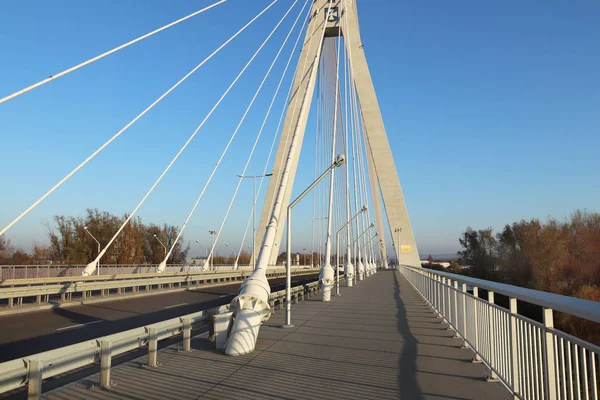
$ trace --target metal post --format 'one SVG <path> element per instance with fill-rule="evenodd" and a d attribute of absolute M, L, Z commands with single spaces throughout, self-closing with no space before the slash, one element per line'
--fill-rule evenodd
<path fill-rule="evenodd" d="M 546 379 L 545 379 L 547 398 L 551 400 L 557 399 L 556 380 L 556 366 L 554 361 L 555 357 L 554 350 L 554 344 L 553 335 L 551 331 L 554 327 L 553 320 L 553 310 L 548 308 L 544 308 L 544 330 L 545 334 L 544 339 L 545 351 L 544 351 L 546 366 Z M 585 364 L 585 360 L 583 360 L 584 366 Z"/>
<path fill-rule="evenodd" d="M 461 285 L 462 297 L 462 312 L 463 322 L 462 320 L 463 347 L 466 348 L 468 347 L 467 338 L 467 329 L 466 324 L 467 316 L 466 312 L 467 290 L 466 286 L 467 287 L 466 283 L 462 283 Z"/>
<path fill-rule="evenodd" d="M 336 296 L 340 296 L 339 272 L 339 230 L 336 234 Z"/>
<path fill-rule="evenodd" d="M 191 350 L 191 320 L 189 319 L 185 319 L 182 321 L 183 327 L 182 326 L 183 342 L 183 351 L 186 352 L 190 352 Z"/>
<path fill-rule="evenodd" d="M 517 321 L 516 316 L 518 311 L 517 306 L 517 299 L 512 297 L 509 299 L 510 319 L 510 352 L 512 371 L 512 389 L 516 399 L 517 395 L 521 393 L 519 385 L 519 368 L 518 357 L 517 344 L 518 340 L 517 335 Z"/>
<path fill-rule="evenodd" d="M 482 361 L 479 355 L 480 348 L 479 347 L 479 331 L 480 329 L 478 321 L 478 304 L 479 300 L 476 300 L 479 298 L 478 293 L 478 287 L 473 287 L 474 305 L 474 316 L 473 321 L 475 329 L 474 345 L 475 347 L 475 356 L 472 361 L 474 363 L 481 363 Z"/>
<path fill-rule="evenodd" d="M 253 194 L 253 209 L 252 213 L 253 217 L 253 240 L 252 249 L 252 263 L 255 269 L 256 267 L 256 251 L 255 247 L 256 235 L 256 225 L 255 221 L 256 211 L 256 176 L 254 176 L 253 179 L 253 187 L 254 185 Z"/>
<path fill-rule="evenodd" d="M 287 212 L 287 225 L 286 234 L 287 246 L 286 244 L 287 251 L 286 274 L 286 311 L 284 328 L 290 328 L 294 326 L 291 323 L 291 226 L 292 220 L 291 215 L 292 209 L 292 205 L 289 205 Z"/>
<path fill-rule="evenodd" d="M 107 341 L 101 341 L 100 346 L 100 359 L 101 363 L 100 380 L 100 386 L 105 389 L 110 387 L 111 385 L 110 375 L 111 371 L 111 342 Z"/>
<path fill-rule="evenodd" d="M 157 333 L 156 328 L 148 328 L 148 367 L 157 367 L 158 363 L 157 362 Z"/>
<path fill-rule="evenodd" d="M 43 371 L 43 361 L 35 360 L 29 360 L 28 385 L 28 400 L 36 400 L 41 398 L 42 389 Z"/>
<path fill-rule="evenodd" d="M 460 336 L 459 332 L 458 311 L 458 281 L 456 280 L 455 279 L 453 284 L 454 290 L 454 314 L 455 332 L 455 336 L 453 337 L 457 338 Z"/>
<path fill-rule="evenodd" d="M 488 291 L 488 309 L 489 331 L 489 342 L 490 350 L 489 348 L 491 375 L 486 379 L 489 381 L 497 381 L 498 379 L 497 375 L 492 368 L 496 368 L 495 361 L 495 334 L 496 334 L 495 330 L 494 317 L 493 319 L 494 309 L 493 305 L 494 303 L 494 291 Z"/>

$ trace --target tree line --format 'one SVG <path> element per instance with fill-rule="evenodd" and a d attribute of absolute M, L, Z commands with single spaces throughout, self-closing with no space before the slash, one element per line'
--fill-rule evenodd
<path fill-rule="evenodd" d="M 13 247 L 8 238 L 0 237 L 0 264 L 16 265 L 37 264 L 86 264 L 94 260 L 98 254 L 98 241 L 103 249 L 129 215 L 118 216 L 96 209 L 87 209 L 83 217 L 54 216 L 54 226 L 45 223 L 49 245 L 45 246 L 34 245 L 30 253 Z M 179 228 L 165 224 L 161 226 L 153 224 L 144 224 L 140 217 L 131 219 L 109 248 L 101 260 L 102 264 L 157 264 L 163 261 L 166 253 L 164 246 L 170 248 L 179 232 Z M 178 264 L 184 262 L 190 249 L 189 244 L 183 247 L 184 239 L 182 235 L 173 250 L 167 263 Z"/>
<path fill-rule="evenodd" d="M 553 293 L 596 301 L 600 301 L 600 214 L 577 210 L 569 217 L 562 221 L 551 218 L 544 223 L 537 219 L 523 220 L 506 225 L 503 230 L 495 234 L 492 228 L 477 230 L 468 227 L 459 240 L 462 250 L 458 252 L 460 264 L 470 268 L 453 268 L 452 272 L 461 273 L 475 277 Z M 600 329 L 596 323 L 557 313 L 557 321 L 560 328 L 591 342 L 600 343 Z"/>

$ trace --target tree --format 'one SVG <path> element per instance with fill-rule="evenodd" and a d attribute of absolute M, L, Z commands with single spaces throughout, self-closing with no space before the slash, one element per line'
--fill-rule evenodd
<path fill-rule="evenodd" d="M 106 212 L 95 209 L 87 209 L 85 217 L 76 217 L 54 216 L 55 228 L 47 224 L 47 229 L 52 257 L 58 262 L 65 264 L 85 264 L 95 259 L 98 255 L 98 245 L 94 239 L 99 240 L 101 249 L 106 246 L 129 215 L 119 217 Z M 108 248 L 102 259 L 103 264 L 142 264 L 146 263 L 157 264 L 165 259 L 165 250 L 161 242 L 169 249 L 173 248 L 167 263 L 179 264 L 184 262 L 190 249 L 189 243 L 184 247 L 184 240 L 182 235 L 176 243 L 175 242 L 179 234 L 179 227 L 165 225 L 161 226 L 151 224 L 146 226 L 139 217 L 130 220 Z"/>
<path fill-rule="evenodd" d="M 495 276 L 497 261 L 495 254 L 496 245 L 496 241 L 492 233 L 492 228 L 476 231 L 469 227 L 458 241 L 465 250 L 457 252 L 459 256 L 466 264 L 471 266 L 471 273 L 475 276 L 482 279 L 493 280 Z"/>

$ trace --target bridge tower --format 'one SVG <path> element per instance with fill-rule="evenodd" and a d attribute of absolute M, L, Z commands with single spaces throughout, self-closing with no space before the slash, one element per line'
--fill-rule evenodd
<path fill-rule="evenodd" d="M 360 36 L 356 0 L 314 0 L 306 35 L 298 62 L 298 70 L 296 74 L 272 171 L 273 176 L 270 180 L 254 244 L 255 249 L 260 247 L 266 227 L 271 217 L 276 194 L 280 184 L 283 170 L 283 162 L 288 156 L 292 136 L 296 134 L 302 142 L 307 122 L 306 116 L 311 105 L 315 84 L 311 79 L 316 79 L 316 74 L 312 74 L 312 68 L 318 68 L 321 55 L 318 50 L 322 48 L 320 41 L 330 37 L 343 36 L 350 61 L 366 138 L 365 142 L 372 199 L 372 209 L 377 231 L 381 233 L 380 249 L 382 253 L 382 259 L 387 260 L 383 220 L 380 204 L 383 199 L 388 225 L 400 264 L 412 266 L 420 266 L 419 256 L 402 191 L 365 55 Z M 300 152 L 298 151 L 292 162 L 291 171 L 284 198 L 284 204 L 289 204 Z M 283 233 L 283 225 L 280 226 L 271 253 L 269 265 L 274 265 L 281 250 L 280 245 Z M 281 210 L 279 221 L 286 221 L 286 207 Z"/>

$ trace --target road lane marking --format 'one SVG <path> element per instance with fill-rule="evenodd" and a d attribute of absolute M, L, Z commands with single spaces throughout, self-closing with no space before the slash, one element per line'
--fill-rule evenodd
<path fill-rule="evenodd" d="M 179 303 L 181 304 L 172 305 L 164 307 L 164 309 L 174 308 L 177 307 L 189 304 L 187 303 Z"/>
<path fill-rule="evenodd" d="M 92 321 L 87 323 L 79 324 L 72 325 L 56 329 L 56 331 L 58 331 L 75 328 L 78 327 L 84 326 L 101 322 L 103 322 L 103 320 L 95 320 L 97 321 Z"/>

